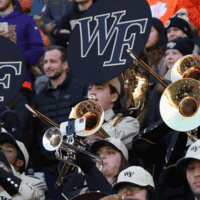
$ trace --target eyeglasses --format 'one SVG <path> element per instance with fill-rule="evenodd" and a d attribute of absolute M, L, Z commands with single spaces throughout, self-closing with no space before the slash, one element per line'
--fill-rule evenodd
<path fill-rule="evenodd" d="M 122 193 L 126 193 L 128 189 L 132 191 L 133 192 L 137 192 L 143 189 L 141 187 L 133 186 L 126 186 L 124 188 L 120 189 L 119 188 L 118 194 Z"/>

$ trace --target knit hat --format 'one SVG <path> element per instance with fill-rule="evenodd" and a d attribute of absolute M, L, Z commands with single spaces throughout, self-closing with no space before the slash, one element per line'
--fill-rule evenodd
<path fill-rule="evenodd" d="M 189 20 L 187 11 L 184 9 L 180 9 L 182 10 L 176 11 L 178 12 L 174 15 L 168 20 L 167 21 L 165 25 L 166 31 L 171 27 L 176 27 L 180 29 L 190 38 L 192 38 L 192 34 L 191 29 L 189 24 Z"/>
<path fill-rule="evenodd" d="M 158 31 L 159 37 L 159 41 L 160 45 L 165 45 L 167 42 L 167 35 L 165 31 L 165 28 L 161 20 L 157 18 L 152 18 L 152 24 L 157 31 Z"/>
<path fill-rule="evenodd" d="M 190 54 L 192 54 L 194 47 L 194 41 L 192 39 L 185 37 L 184 38 L 180 37 L 167 43 L 166 48 L 166 50 L 171 49 L 175 49 L 179 51 L 183 54 L 183 56 Z"/>

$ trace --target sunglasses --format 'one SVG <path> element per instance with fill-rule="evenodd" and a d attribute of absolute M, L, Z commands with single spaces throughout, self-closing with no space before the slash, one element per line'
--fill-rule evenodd
<path fill-rule="evenodd" d="M 128 190 L 128 189 L 132 191 L 133 192 L 137 192 L 143 189 L 141 187 L 133 186 L 127 186 L 121 189 L 119 189 L 118 194 L 122 193 L 126 193 Z"/>

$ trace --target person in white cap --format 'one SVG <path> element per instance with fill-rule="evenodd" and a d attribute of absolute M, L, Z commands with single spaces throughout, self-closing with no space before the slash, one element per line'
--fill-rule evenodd
<path fill-rule="evenodd" d="M 124 144 L 118 139 L 112 138 L 107 138 L 104 140 L 100 140 L 93 143 L 90 147 L 90 152 L 95 155 L 99 156 L 103 161 L 103 167 L 101 171 L 96 168 L 100 166 L 95 163 L 90 157 L 83 153 L 76 153 L 76 157 L 75 164 L 81 168 L 81 169 L 86 175 L 82 175 L 75 173 L 71 176 L 69 181 L 63 185 L 63 192 L 60 199 L 70 199 L 77 195 L 93 191 L 97 192 L 97 191 L 109 194 L 113 194 L 112 186 L 117 182 L 117 178 L 119 173 L 123 170 L 129 166 L 128 159 L 128 151 Z"/>
<path fill-rule="evenodd" d="M 138 120 L 130 116 L 126 116 L 125 112 L 123 113 L 126 117 L 119 117 L 118 114 L 124 111 L 119 110 L 121 106 L 120 101 L 121 90 L 122 91 L 121 85 L 119 80 L 119 76 L 113 79 L 103 83 L 95 84 L 90 84 L 88 88 L 88 96 L 92 95 L 95 96 L 95 101 L 100 104 L 104 110 L 105 113 L 104 118 L 105 122 L 102 127 L 103 129 L 110 137 L 115 138 L 121 139 L 129 151 L 132 147 L 132 141 L 133 137 L 137 135 L 139 131 L 139 124 Z M 105 139 L 105 137 L 103 137 L 97 133 L 90 136 L 86 137 L 85 141 L 90 145 L 95 141 L 99 139 Z M 117 123 L 114 125 L 115 121 Z"/>
<path fill-rule="evenodd" d="M 4 129 L 3 128 L 1 133 L 0 131 L 0 141 L 1 147 L 4 152 L 7 159 L 10 165 L 11 171 L 12 172 L 6 172 L 0 173 L 0 183 L 1 187 L 3 187 L 9 197 L 11 197 L 7 199 L 24 200 L 31 200 L 37 199 L 44 200 L 45 198 L 45 182 L 41 179 L 31 176 L 29 176 L 25 175 L 25 171 L 28 165 L 29 157 L 29 155 L 26 148 L 23 143 L 18 140 L 14 140 L 16 139 Z M 0 170 L 3 169 L 4 165 L 0 165 Z"/>
<path fill-rule="evenodd" d="M 140 166 L 131 166 L 121 172 L 118 177 L 117 184 L 116 184 L 113 186 L 113 190 L 117 193 L 119 198 L 124 199 L 130 199 L 145 200 L 149 200 L 150 196 L 150 194 L 154 191 L 155 187 L 152 175 Z"/>
<path fill-rule="evenodd" d="M 200 140 L 198 140 L 192 144 L 187 151 L 187 152 L 184 158 L 182 158 L 176 163 L 176 167 L 180 169 L 184 169 L 186 172 L 186 177 L 191 190 L 195 197 L 196 198 L 189 198 L 192 200 L 200 200 Z M 188 197 L 187 199 L 189 199 Z"/>

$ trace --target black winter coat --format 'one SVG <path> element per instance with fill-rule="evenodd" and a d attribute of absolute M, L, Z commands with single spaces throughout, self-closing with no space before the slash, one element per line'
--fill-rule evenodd
<path fill-rule="evenodd" d="M 69 72 L 66 78 L 62 84 L 58 86 L 56 90 L 60 90 L 57 100 L 53 93 L 53 89 L 49 87 L 47 83 L 46 87 L 37 94 L 34 101 L 34 108 L 53 121 L 59 125 L 63 122 L 67 121 L 72 108 L 80 102 L 84 100 L 84 96 L 86 96 L 87 88 L 86 84 L 83 83 L 74 78 Z M 48 151 L 43 147 L 42 140 L 44 134 L 51 126 L 41 120 L 37 118 L 33 118 L 32 128 L 30 132 L 30 151 L 34 147 L 37 154 L 31 157 L 37 160 L 34 160 L 33 164 L 36 163 L 36 169 L 39 161 L 40 159 L 43 166 L 50 166 L 59 163 L 55 156 L 55 151 Z"/>

